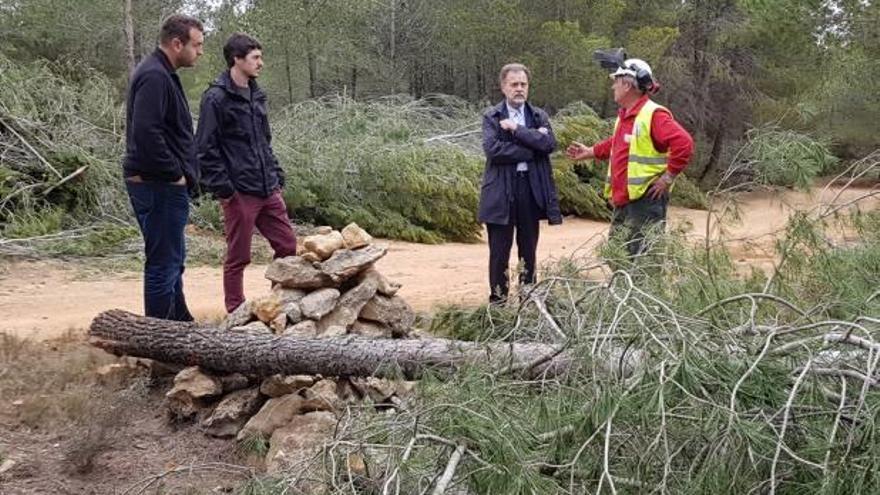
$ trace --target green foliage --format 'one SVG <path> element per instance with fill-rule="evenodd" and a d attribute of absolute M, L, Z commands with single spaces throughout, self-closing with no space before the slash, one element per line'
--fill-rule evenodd
<path fill-rule="evenodd" d="M 604 197 L 603 188 L 604 181 L 596 177 L 591 177 L 584 180 L 578 172 L 583 173 L 583 169 L 564 158 L 556 158 L 554 162 L 554 179 L 557 186 L 561 210 L 566 215 L 574 215 L 584 218 L 606 220 L 610 218 L 610 210 Z"/>
<path fill-rule="evenodd" d="M 613 132 L 613 121 L 603 119 L 596 113 L 594 109 L 585 103 L 579 101 L 570 104 L 560 110 L 554 119 L 553 125 L 559 149 L 563 150 L 575 141 L 588 145 L 601 141 L 611 136 Z"/>
<path fill-rule="evenodd" d="M 481 160 L 476 153 L 464 147 L 441 140 L 427 141 L 434 136 L 446 134 L 473 125 L 477 112 L 458 101 L 392 99 L 360 102 L 337 98 L 294 105 L 275 119 L 279 124 L 273 140 L 276 152 L 287 173 L 285 198 L 296 219 L 315 224 L 326 224 L 341 228 L 349 222 L 356 222 L 374 235 L 418 242 L 436 243 L 445 240 L 474 241 L 480 232 L 476 217 Z"/>
<path fill-rule="evenodd" d="M 239 442 L 236 449 L 239 455 L 246 456 L 255 455 L 253 456 L 264 457 L 268 453 L 269 447 L 268 439 L 260 434 L 254 434 Z"/>
<path fill-rule="evenodd" d="M 665 26 L 646 26 L 630 30 L 628 34 L 629 39 L 626 45 L 628 51 L 640 58 L 646 60 L 659 60 L 680 36 L 680 32 L 678 28 Z"/>
<path fill-rule="evenodd" d="M 880 298 L 877 293 L 880 286 L 880 232 L 880 213 L 855 213 L 853 222 L 861 242 L 829 249 L 823 230 L 826 224 L 813 222 L 802 216 L 793 219 L 787 229 L 787 236 L 779 242 L 779 249 L 784 255 L 784 267 L 774 281 L 774 287 L 787 296 L 797 300 L 805 307 L 815 307 L 832 318 L 846 319 L 861 315 L 880 315 Z"/>
<path fill-rule="evenodd" d="M 843 376 L 834 369 L 859 370 L 873 363 L 873 351 L 866 346 L 832 344 L 829 337 L 858 334 L 871 342 L 877 338 L 878 293 L 876 240 L 880 237 L 880 215 L 873 213 L 850 218 L 866 242 L 855 246 L 830 247 L 824 242 L 824 223 L 804 216 L 794 218 L 780 247 L 781 268 L 770 285 L 765 274 L 740 275 L 726 250 L 715 244 L 695 248 L 676 235 L 654 238 L 649 255 L 598 281 L 576 276 L 578 260 L 567 260 L 545 274 L 531 292 L 547 309 L 540 312 L 529 299 L 473 309 L 444 308 L 433 320 L 431 330 L 455 338 L 484 342 L 548 342 L 566 352 L 567 371 L 561 375 L 511 372 L 477 362 L 462 364 L 453 379 L 422 378 L 417 397 L 392 415 L 355 415 L 349 430 L 338 432 L 339 445 L 374 445 L 380 453 L 371 459 L 377 469 L 396 472 L 401 493 L 425 491 L 424 479 L 437 479 L 455 444 L 468 448 L 456 473 L 456 482 L 475 493 L 593 493 L 613 483 L 619 493 L 643 493 L 662 486 L 670 493 L 748 493 L 774 483 L 778 493 L 873 493 L 878 487 L 874 417 L 880 395 L 858 375 Z M 347 457 L 339 451 L 325 453 L 323 465 L 340 465 Z M 550 328 L 550 317 L 566 337 L 560 340 Z M 835 302 L 862 301 L 861 306 Z"/>
<path fill-rule="evenodd" d="M 743 155 L 750 163 L 760 183 L 772 185 L 805 188 L 810 187 L 817 176 L 836 165 L 837 159 L 822 142 L 804 134 L 772 127 L 752 129 L 747 135 L 748 139 Z"/>
<path fill-rule="evenodd" d="M 118 115 L 111 85 L 107 79 L 94 71 L 76 67 L 72 64 L 37 62 L 28 65 L 15 63 L 0 55 L 0 149 L 4 150 L 3 166 L 0 170 L 0 231 L 4 237 L 19 238 L 43 236 L 93 223 L 94 217 L 127 209 L 118 162 L 121 151 L 121 136 L 116 132 Z M 84 167 L 78 175 L 71 175 Z"/>
<path fill-rule="evenodd" d="M 574 101 L 584 99 L 598 104 L 607 97 L 606 73 L 592 61 L 592 54 L 594 50 L 609 46 L 610 40 L 592 35 L 587 31 L 582 30 L 577 22 L 550 21 L 542 24 L 537 31 L 537 38 L 523 58 L 524 62 L 531 68 L 534 82 L 531 97 L 551 108 L 560 108 Z M 585 87 L 586 80 L 591 83 Z"/>

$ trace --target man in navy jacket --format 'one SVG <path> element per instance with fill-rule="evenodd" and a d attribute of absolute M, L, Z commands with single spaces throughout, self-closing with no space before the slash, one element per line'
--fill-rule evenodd
<path fill-rule="evenodd" d="M 536 252 L 539 234 L 539 220 L 547 219 L 551 225 L 561 224 L 562 219 L 549 156 L 557 145 L 546 112 L 527 103 L 530 74 L 528 68 L 521 64 L 507 64 L 500 71 L 500 85 L 506 99 L 486 112 L 483 119 L 483 147 L 487 159 L 481 187 L 478 221 L 486 224 L 490 250 L 489 273 L 491 304 L 505 301 L 509 291 L 508 267 L 511 247 L 515 235 L 518 255 L 523 265 L 519 280 L 521 286 L 535 282 Z"/>
<path fill-rule="evenodd" d="M 193 138 L 193 129 L 189 106 L 176 70 L 181 67 L 192 67 L 201 55 L 204 37 L 202 24 L 196 19 L 181 15 L 173 15 L 164 22 L 160 34 L 160 46 L 142 61 L 132 74 L 128 90 L 126 110 L 126 152 L 123 163 L 126 187 L 145 243 L 144 294 L 146 316 L 183 321 L 192 321 L 184 296 L 182 278 L 186 254 L 184 230 L 189 214 L 189 191 L 198 186 L 198 175 Z"/>
<path fill-rule="evenodd" d="M 277 258 L 296 254 L 296 240 L 281 193 L 285 177 L 271 147 L 271 135 L 267 113 L 267 97 L 255 81 L 263 68 L 262 49 L 257 40 L 245 34 L 236 33 L 229 38 L 222 51 L 229 67 L 209 87 L 202 96 L 197 137 L 199 163 L 202 175 L 202 187 L 220 200 L 223 211 L 227 250 L 224 266 L 224 293 L 226 310 L 231 312 L 244 302 L 243 282 L 244 270 L 251 260 L 251 241 L 255 227 L 269 241 Z"/>

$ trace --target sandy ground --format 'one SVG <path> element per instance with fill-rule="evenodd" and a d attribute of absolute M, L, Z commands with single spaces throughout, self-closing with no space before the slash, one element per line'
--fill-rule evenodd
<path fill-rule="evenodd" d="M 40 262 L 7 262 L 0 270 L 0 332 L 42 340 L 59 336 L 71 329 L 84 329 L 99 312 L 113 308 L 120 308 L 135 312 L 142 312 L 142 281 L 140 273 L 134 272 L 82 277 L 82 271 L 68 263 Z M 429 311 L 438 305 L 451 303 L 478 304 L 488 296 L 487 268 L 488 252 L 487 243 L 427 245 L 390 241 L 384 241 L 389 247 L 388 254 L 377 265 L 386 276 L 403 284 L 400 294 L 418 311 Z M 772 266 L 772 243 L 795 209 L 806 209 L 832 201 L 839 191 L 832 189 L 824 192 L 754 192 L 737 195 L 740 221 L 712 225 L 713 232 L 721 230 L 738 263 L 745 265 Z M 539 262 L 574 255 L 589 255 L 608 230 L 606 223 L 567 218 L 563 225 L 552 227 L 542 226 L 538 252 Z M 185 292 L 191 310 L 197 318 L 220 318 L 222 314 L 222 269 L 218 267 L 196 267 L 187 270 L 185 277 Z M 696 241 L 705 238 L 707 212 L 673 207 L 669 213 L 671 228 L 682 228 Z M 268 283 L 263 277 L 265 266 L 250 266 L 245 276 L 246 294 L 251 297 L 268 292 Z M 869 192 L 869 190 L 846 190 L 835 200 L 835 204 L 845 203 Z M 880 199 L 875 196 L 860 202 L 861 207 L 880 208 Z"/>

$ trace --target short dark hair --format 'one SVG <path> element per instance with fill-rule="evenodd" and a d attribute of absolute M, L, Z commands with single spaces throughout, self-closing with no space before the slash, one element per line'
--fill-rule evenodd
<path fill-rule="evenodd" d="M 165 19 L 160 30 L 160 44 L 167 45 L 175 38 L 179 39 L 185 45 L 190 39 L 190 30 L 194 28 L 199 31 L 204 32 L 203 24 L 197 19 L 193 17 L 181 14 L 174 14 Z"/>
<path fill-rule="evenodd" d="M 245 58 L 252 50 L 262 50 L 262 46 L 256 39 L 249 35 L 242 33 L 234 33 L 227 41 L 223 48 L 223 54 L 229 69 L 235 64 L 235 58 Z"/>
<path fill-rule="evenodd" d="M 526 75 L 528 80 L 531 81 L 531 76 L 530 71 L 525 65 L 518 63 L 511 63 L 503 66 L 500 72 L 499 77 L 499 83 L 503 83 L 508 73 L 513 72 L 524 72 Z"/>

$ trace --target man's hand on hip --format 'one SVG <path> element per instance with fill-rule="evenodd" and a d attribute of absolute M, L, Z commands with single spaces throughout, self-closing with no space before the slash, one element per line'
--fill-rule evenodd
<path fill-rule="evenodd" d="M 652 183 L 647 193 L 650 198 L 656 200 L 661 198 L 668 193 L 672 180 L 666 173 Z"/>

